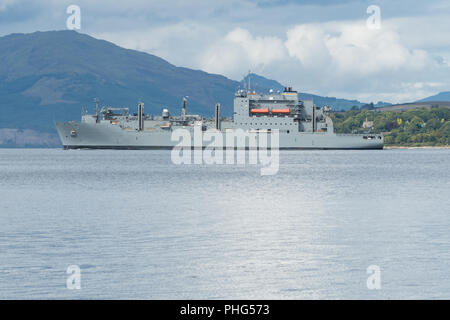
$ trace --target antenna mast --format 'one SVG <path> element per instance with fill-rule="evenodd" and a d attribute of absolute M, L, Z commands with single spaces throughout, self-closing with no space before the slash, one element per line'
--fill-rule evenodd
<path fill-rule="evenodd" d="M 98 115 L 98 106 L 99 102 L 98 98 L 94 98 L 94 101 L 96 105 L 96 109 L 95 109 L 97 117 Z"/>
<path fill-rule="evenodd" d="M 96 123 L 100 122 L 99 121 L 99 110 L 98 106 L 99 104 L 99 100 L 98 98 L 94 98 L 94 101 L 96 105 L 95 111 L 96 113 Z"/>
<path fill-rule="evenodd" d="M 182 115 L 182 119 L 185 120 L 186 116 L 187 106 L 187 98 L 190 96 L 186 96 L 184 97 L 183 98 L 182 110 L 181 115 Z"/>

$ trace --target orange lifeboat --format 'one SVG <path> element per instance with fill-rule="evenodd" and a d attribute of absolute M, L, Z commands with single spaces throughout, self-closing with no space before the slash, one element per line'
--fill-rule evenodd
<path fill-rule="evenodd" d="M 266 109 L 251 109 L 250 112 L 253 113 L 267 113 L 269 112 L 268 108 L 264 108 Z"/>
<path fill-rule="evenodd" d="M 277 113 L 286 114 L 290 113 L 290 109 L 288 108 L 284 109 L 272 109 L 272 113 Z"/>

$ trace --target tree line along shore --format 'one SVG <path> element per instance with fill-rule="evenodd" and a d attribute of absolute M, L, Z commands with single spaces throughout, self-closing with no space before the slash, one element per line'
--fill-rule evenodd
<path fill-rule="evenodd" d="M 383 133 L 385 137 L 385 146 L 392 146 L 416 147 L 425 146 L 450 146 L 450 109 L 443 107 L 432 107 L 430 108 L 420 108 L 398 112 L 392 111 L 360 110 L 351 110 L 344 112 L 335 112 L 331 114 L 333 120 L 336 133 Z"/>

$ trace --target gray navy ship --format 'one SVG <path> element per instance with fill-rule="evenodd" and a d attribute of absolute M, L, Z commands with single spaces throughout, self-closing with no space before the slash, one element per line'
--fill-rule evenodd
<path fill-rule="evenodd" d="M 326 105 L 320 108 L 315 106 L 312 101 L 299 101 L 297 92 L 288 87 L 282 92 L 275 92 L 271 90 L 266 93 L 258 93 L 245 90 L 239 90 L 235 93 L 233 118 L 220 117 L 220 104 L 216 104 L 214 118 L 206 119 L 200 115 L 192 115 L 187 113 L 187 99 L 183 98 L 181 115 L 171 115 L 168 109 L 163 109 L 160 116 L 144 114 L 144 103 L 138 103 L 138 113 L 130 114 L 128 108 L 120 108 L 104 107 L 99 110 L 98 101 L 95 114 L 82 113 L 81 122 L 59 122 L 55 124 L 64 149 L 171 149 L 180 143 L 172 140 L 172 132 L 177 129 L 186 129 L 194 132 L 195 128 L 205 131 L 210 130 L 217 130 L 223 133 L 239 129 L 252 134 L 278 132 L 279 136 L 279 149 L 383 149 L 383 134 L 335 134 L 333 126 L 333 122 L 329 115 L 331 108 Z M 244 147 L 248 149 L 248 144 Z"/>

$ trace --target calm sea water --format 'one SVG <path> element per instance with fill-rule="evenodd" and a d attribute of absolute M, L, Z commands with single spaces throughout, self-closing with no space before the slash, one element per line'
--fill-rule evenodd
<path fill-rule="evenodd" d="M 26 150 L 0 149 L 0 298 L 51 298 L 74 299 L 84 298 L 203 299 L 337 299 L 450 298 L 450 150 L 437 149 L 365 151 L 329 151 L 281 152 L 279 173 L 272 176 L 261 176 L 258 166 L 239 166 L 175 165 L 170 162 L 170 151 L 102 151 Z M 67 268 L 70 264 L 81 267 L 81 290 L 66 289 Z M 369 290 L 366 285 L 367 267 L 376 264 L 381 270 L 381 290 Z"/>

